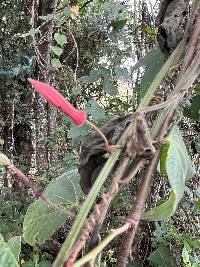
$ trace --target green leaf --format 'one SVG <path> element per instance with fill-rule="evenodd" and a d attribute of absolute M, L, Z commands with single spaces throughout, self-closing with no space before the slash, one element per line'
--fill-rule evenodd
<path fill-rule="evenodd" d="M 194 249 L 200 249 L 200 240 L 192 238 L 190 235 L 186 235 L 188 236 L 184 237 L 184 245 L 189 252 L 193 251 L 191 250 Z"/>
<path fill-rule="evenodd" d="M 162 267 L 166 266 L 171 267 L 173 263 L 171 253 L 170 255 L 170 250 L 166 247 L 159 247 L 159 248 L 153 251 L 150 255 L 148 259 L 153 265 L 154 266 L 164 266 Z"/>
<path fill-rule="evenodd" d="M 197 95 L 193 97 L 191 101 L 191 105 L 190 108 L 185 108 L 184 111 L 184 116 L 185 116 L 192 119 L 196 121 L 200 121 L 200 104 L 199 106 L 200 100 L 200 95 Z"/>
<path fill-rule="evenodd" d="M 78 0 L 77 2 L 82 5 L 88 1 L 86 0 Z"/>
<path fill-rule="evenodd" d="M 185 144 L 180 131 L 177 126 L 174 126 L 171 131 L 168 138 L 168 143 L 169 141 L 170 145 L 166 159 L 165 163 L 168 177 L 170 185 L 172 189 L 176 194 L 178 198 L 178 202 L 182 197 L 185 189 L 185 180 L 192 177 L 190 175 L 188 178 L 188 173 L 191 175 L 191 169 L 189 173 L 188 168 L 192 169 L 191 168 L 192 164 L 188 154 L 187 151 Z M 193 168 L 193 173 L 195 173 L 195 171 Z"/>
<path fill-rule="evenodd" d="M 109 78 L 104 77 L 103 87 L 105 92 L 110 95 L 112 96 L 116 96 L 118 92 L 117 87 L 113 85 Z"/>
<path fill-rule="evenodd" d="M 60 57 L 63 52 L 63 48 L 56 46 L 51 46 L 51 50 L 52 50 L 54 54 Z"/>
<path fill-rule="evenodd" d="M 200 83 L 198 83 L 195 87 L 194 89 L 195 93 L 195 95 L 200 95 Z"/>
<path fill-rule="evenodd" d="M 163 175 L 167 175 L 166 165 L 165 164 L 166 158 L 168 154 L 169 146 L 170 148 L 170 143 L 166 143 L 162 149 L 160 153 L 160 171 Z"/>
<path fill-rule="evenodd" d="M 0 266 L 5 267 L 19 267 L 19 266 L 16 259 L 15 258 L 15 257 L 12 252 L 10 248 L 5 242 L 1 234 L 0 235 Z"/>
<path fill-rule="evenodd" d="M 115 79 L 122 81 L 128 81 L 130 79 L 130 75 L 127 69 L 119 67 L 116 67 L 115 72 Z"/>
<path fill-rule="evenodd" d="M 153 47 L 144 57 L 142 57 L 132 68 L 132 72 L 133 72 L 140 68 L 141 67 L 150 67 L 154 60 L 157 59 L 158 61 L 162 61 L 164 62 L 163 54 L 161 52 L 158 46 Z"/>
<path fill-rule="evenodd" d="M 61 46 L 65 46 L 63 45 L 67 43 L 67 38 L 64 34 L 56 33 L 54 34 L 54 38 L 58 45 L 59 44 Z"/>
<path fill-rule="evenodd" d="M 116 2 L 109 1 L 105 1 L 102 5 L 102 7 L 104 14 L 105 17 L 113 17 L 115 20 L 117 16 L 118 16 L 119 12 L 119 4 Z"/>
<path fill-rule="evenodd" d="M 78 95 L 80 95 L 82 91 L 82 87 L 79 85 L 75 86 L 73 86 L 72 89 L 72 93 L 77 96 Z"/>
<path fill-rule="evenodd" d="M 153 48 L 142 58 L 132 67 L 132 72 L 133 72 L 142 67 L 146 68 L 145 69 L 145 70 L 139 85 L 138 85 L 137 89 L 140 92 L 141 96 L 144 96 L 147 90 L 158 73 L 162 67 L 164 63 L 164 60 L 163 55 L 158 46 L 156 46 Z"/>
<path fill-rule="evenodd" d="M 155 40 L 156 32 L 155 28 L 148 27 L 144 27 L 143 29 L 142 27 L 142 32 L 144 32 L 146 36 L 152 39 L 153 40 Z"/>
<path fill-rule="evenodd" d="M 55 58 L 54 57 L 51 61 L 51 64 L 53 68 L 57 69 L 62 67 L 62 65 L 59 59 Z"/>
<path fill-rule="evenodd" d="M 200 211 L 200 200 L 199 198 L 195 204 L 198 211 Z"/>
<path fill-rule="evenodd" d="M 177 199 L 175 193 L 173 192 L 171 192 L 169 196 L 168 200 L 167 200 L 163 203 L 156 207 L 148 211 L 143 213 L 142 218 L 143 220 L 147 220 L 154 221 L 163 220 L 171 217 L 175 212 L 177 207 L 176 202 Z"/>
<path fill-rule="evenodd" d="M 0 152 L 0 165 L 5 165 L 6 166 L 9 162 L 9 158 L 8 160 L 7 156 Z"/>
<path fill-rule="evenodd" d="M 127 21 L 127 19 L 122 19 L 120 20 L 114 20 L 111 22 L 111 26 L 112 26 L 114 30 L 118 31 L 122 29 L 125 25 Z"/>
<path fill-rule="evenodd" d="M 50 261 L 41 261 L 40 260 L 39 265 L 38 267 L 52 267 L 52 265 Z"/>
<path fill-rule="evenodd" d="M 76 140 L 77 142 L 77 139 L 81 139 L 79 140 L 83 139 L 79 137 L 84 137 L 88 134 L 89 130 L 89 128 L 85 125 L 81 126 L 83 127 L 76 126 L 78 125 L 73 124 L 67 134 L 68 137 Z"/>
<path fill-rule="evenodd" d="M 88 76 L 83 76 L 79 78 L 79 82 L 80 81 L 86 84 L 90 83 L 94 83 L 95 82 L 99 79 L 101 75 L 100 76 L 99 70 L 94 70 L 90 71 L 90 72 Z"/>
<path fill-rule="evenodd" d="M 37 28 L 35 29 L 30 29 L 27 33 L 23 34 L 22 34 L 19 36 L 23 38 L 26 37 L 30 36 L 34 37 L 36 33 L 37 34 L 42 32 Z"/>
<path fill-rule="evenodd" d="M 91 114 L 94 119 L 94 120 L 99 121 L 103 120 L 104 118 L 105 120 L 105 109 L 101 106 L 94 100 L 89 100 L 86 106 L 85 110 L 86 112 Z"/>
<path fill-rule="evenodd" d="M 161 152 L 160 167 L 161 171 L 168 176 L 169 183 L 171 187 L 172 191 L 170 194 L 169 199 L 162 204 L 156 207 L 151 210 L 146 212 L 142 215 L 142 219 L 149 220 L 161 220 L 166 219 L 170 217 L 175 213 L 177 206 L 179 202 L 182 198 L 184 193 L 186 180 L 190 178 L 195 174 L 195 170 L 191 161 L 188 155 L 187 150 L 180 131 L 177 126 L 174 126 L 171 131 L 167 139 L 168 143 L 164 147 Z"/>
<path fill-rule="evenodd" d="M 21 251 L 21 236 L 16 236 L 14 237 L 7 242 L 7 244 L 9 247 L 12 253 L 15 257 L 18 262 L 19 258 L 19 255 Z"/>
<path fill-rule="evenodd" d="M 54 14 L 49 14 L 45 16 L 39 16 L 40 19 L 45 21 L 49 21 L 54 19 Z"/>
<path fill-rule="evenodd" d="M 81 189 L 79 185 L 79 175 L 77 170 L 72 170 L 62 175 L 56 179 L 51 181 L 45 190 L 45 194 L 51 202 L 65 207 L 66 212 L 63 212 L 52 207 L 49 207 L 48 204 L 40 200 L 36 201 L 30 205 L 25 216 L 23 227 L 23 235 L 26 242 L 31 245 L 39 244 L 39 245 L 52 236 L 52 235 L 65 221 L 69 216 L 69 214 L 77 204 L 78 200 L 82 193 Z"/>
<path fill-rule="evenodd" d="M 183 259 L 183 262 L 186 264 L 190 263 L 189 257 L 189 253 L 185 246 L 184 247 L 182 251 L 182 254 L 181 255 Z"/>

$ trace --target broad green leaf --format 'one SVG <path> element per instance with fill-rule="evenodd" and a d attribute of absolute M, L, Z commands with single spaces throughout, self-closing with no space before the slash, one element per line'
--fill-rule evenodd
<path fill-rule="evenodd" d="M 144 96 L 147 90 L 156 76 L 159 71 L 163 65 L 163 61 L 158 57 L 159 58 L 155 58 L 152 63 L 151 66 L 147 66 L 141 80 L 139 86 L 135 89 L 139 90 L 140 95 L 143 96 Z"/>
<path fill-rule="evenodd" d="M 100 75 L 104 78 L 112 76 L 111 75 L 111 70 L 106 67 L 101 66 L 99 70 Z"/>
<path fill-rule="evenodd" d="M 156 207 L 148 211 L 143 213 L 142 218 L 143 220 L 147 220 L 154 221 L 162 220 L 166 219 L 170 217 L 175 213 L 177 205 L 176 204 L 176 196 L 174 192 L 171 192 L 169 196 L 168 200 L 167 200 L 163 203 Z"/>
<path fill-rule="evenodd" d="M 119 6 L 118 2 L 105 1 L 102 5 L 102 7 L 104 14 L 105 17 L 113 17 L 115 20 L 118 15 L 119 11 Z"/>
<path fill-rule="evenodd" d="M 107 78 L 104 78 L 103 87 L 105 92 L 110 95 L 113 96 L 117 95 L 118 91 L 116 86 L 113 85 L 111 81 Z"/>
<path fill-rule="evenodd" d="M 0 235 L 0 266 L 3 267 L 19 267 L 19 266 L 16 259 L 11 250 L 9 246 L 5 242 L 1 234 Z"/>
<path fill-rule="evenodd" d="M 153 251 L 150 255 L 148 259 L 153 265 L 154 266 L 163 266 L 172 267 L 173 265 L 172 256 L 171 256 L 169 248 L 165 247 L 159 247 L 159 248 Z"/>
<path fill-rule="evenodd" d="M 128 81 L 130 79 L 130 75 L 127 69 L 119 67 L 116 67 L 115 72 L 115 79 L 122 81 Z"/>
<path fill-rule="evenodd" d="M 58 45 L 59 44 L 61 46 L 62 46 L 67 43 L 67 38 L 64 34 L 56 33 L 54 34 L 54 38 Z"/>
<path fill-rule="evenodd" d="M 185 180 L 191 178 L 191 170 L 192 166 L 191 159 L 190 159 L 184 142 L 180 131 L 177 126 L 174 126 L 171 131 L 168 138 L 168 141 L 170 145 L 168 152 L 166 156 L 166 160 L 165 162 L 169 183 L 172 189 L 176 194 L 178 198 L 178 202 L 182 197 L 185 189 Z M 193 168 L 193 175 L 195 174 L 195 170 Z M 187 170 L 190 169 L 190 171 Z"/>
<path fill-rule="evenodd" d="M 9 162 L 9 158 L 8 160 L 7 156 L 0 152 L 0 165 L 7 165 Z"/>
<path fill-rule="evenodd" d="M 79 185 L 79 175 L 77 170 L 72 170 L 62 175 L 56 179 L 51 181 L 45 190 L 45 194 L 51 202 L 60 206 L 60 204 L 63 210 L 64 208 L 66 212 L 61 211 L 47 205 L 48 204 L 40 200 L 36 201 L 30 205 L 25 216 L 23 227 L 23 235 L 26 242 L 31 245 L 39 244 L 39 245 L 52 236 L 52 235 L 65 221 L 69 216 L 69 212 L 72 212 L 73 208 L 75 208 L 82 193 L 81 189 Z"/>
<path fill-rule="evenodd" d="M 167 172 L 165 163 L 167 155 L 170 145 L 169 141 L 168 143 L 165 144 L 160 153 L 160 163 L 159 168 L 160 166 L 159 170 L 162 174 L 167 175 Z"/>
<path fill-rule="evenodd" d="M 184 238 L 184 245 L 189 252 L 193 251 L 191 250 L 194 249 L 200 249 L 200 240 L 196 239 L 195 240 L 192 236 L 188 235 L 185 237 Z"/>
<path fill-rule="evenodd" d="M 177 206 L 179 202 L 182 198 L 184 193 L 186 180 L 191 178 L 195 174 L 195 170 L 191 161 L 188 155 L 186 147 L 180 132 L 177 126 L 174 126 L 171 131 L 168 137 L 168 143 L 164 147 L 161 152 L 160 167 L 161 172 L 168 176 L 169 183 L 172 190 L 169 197 L 167 201 L 151 210 L 146 212 L 142 215 L 142 219 L 149 220 L 161 220 L 166 219 L 170 217 L 175 213 Z"/>
<path fill-rule="evenodd" d="M 57 69 L 62 67 L 62 65 L 59 59 L 58 58 L 54 58 L 51 60 L 51 64 L 53 68 Z"/>
<path fill-rule="evenodd" d="M 195 167 L 192 161 L 193 160 L 189 160 L 188 162 L 188 166 L 186 176 L 186 181 L 190 180 L 191 178 L 195 176 L 196 172 Z"/>
<path fill-rule="evenodd" d="M 144 96 L 147 90 L 158 73 L 162 67 L 164 63 L 164 60 L 163 55 L 158 46 L 156 46 L 150 50 L 142 59 L 137 62 L 135 66 L 133 66 L 133 70 L 136 70 L 141 67 L 144 67 L 145 69 L 144 73 L 140 82 L 139 86 L 137 87 L 142 97 L 143 96 Z"/>
<path fill-rule="evenodd" d="M 89 132 L 89 128 L 85 125 L 81 126 L 83 127 L 76 126 L 78 125 L 73 124 L 67 134 L 69 138 L 75 139 L 79 139 L 77 138 L 83 139 L 79 137 L 81 137 L 81 136 L 85 137 Z"/>
<path fill-rule="evenodd" d="M 89 100 L 87 104 L 85 110 L 86 112 L 91 114 L 95 121 L 103 120 L 105 117 L 105 109 L 101 106 L 94 100 Z"/>
<path fill-rule="evenodd" d="M 144 57 L 142 57 L 132 68 L 132 72 L 133 72 L 140 68 L 141 67 L 151 67 L 151 66 L 154 62 L 154 60 L 159 62 L 163 62 L 164 64 L 164 60 L 163 55 L 160 50 L 158 46 L 153 47 Z"/>
<path fill-rule="evenodd" d="M 133 72 L 142 67 L 146 68 L 145 69 L 145 70 L 140 83 L 137 88 L 142 96 L 144 96 L 147 90 L 156 76 L 160 70 L 164 63 L 164 60 L 163 55 L 158 46 L 156 46 L 153 48 L 142 58 L 132 67 L 132 72 Z"/>
<path fill-rule="evenodd" d="M 54 54 L 60 57 L 63 52 L 63 48 L 56 46 L 51 46 L 51 50 L 52 50 Z"/>
<path fill-rule="evenodd" d="M 16 260 L 19 260 L 19 255 L 21 251 L 21 236 L 16 236 L 14 237 L 7 242 L 7 244 L 9 247 L 14 256 L 15 256 Z"/>

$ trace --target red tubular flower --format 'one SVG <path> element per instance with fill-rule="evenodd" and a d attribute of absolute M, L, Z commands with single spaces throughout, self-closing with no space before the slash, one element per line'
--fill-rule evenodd
<path fill-rule="evenodd" d="M 87 121 L 87 116 L 86 112 L 79 110 L 75 109 L 70 103 L 68 100 L 66 100 L 64 96 L 59 93 L 56 89 L 45 83 L 34 80 L 30 78 L 28 78 L 29 83 L 33 86 L 35 90 L 43 96 L 48 102 L 54 106 L 59 110 L 71 118 L 75 124 L 80 126 L 86 123 Z"/>

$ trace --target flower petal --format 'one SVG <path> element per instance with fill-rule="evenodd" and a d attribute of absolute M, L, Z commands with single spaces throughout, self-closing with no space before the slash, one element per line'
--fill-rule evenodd
<path fill-rule="evenodd" d="M 29 83 L 33 86 L 35 90 L 43 96 L 48 102 L 54 106 L 59 110 L 71 118 L 76 125 L 82 125 L 86 122 L 87 116 L 86 112 L 79 110 L 73 107 L 69 101 L 54 88 L 47 84 L 39 81 L 28 78 Z"/>

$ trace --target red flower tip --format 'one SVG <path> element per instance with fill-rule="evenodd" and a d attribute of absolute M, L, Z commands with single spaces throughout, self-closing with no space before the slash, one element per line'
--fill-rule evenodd
<path fill-rule="evenodd" d="M 68 100 L 66 100 L 64 96 L 59 93 L 56 89 L 45 83 L 34 80 L 30 78 L 28 78 L 29 83 L 33 86 L 35 90 L 43 96 L 48 102 L 54 106 L 59 110 L 71 118 L 75 124 L 80 126 L 84 124 L 86 122 L 87 116 L 86 112 L 79 110 L 74 108 Z"/>

